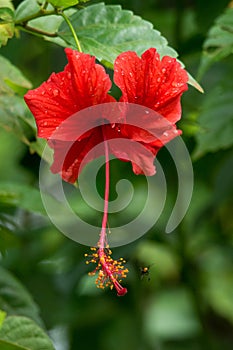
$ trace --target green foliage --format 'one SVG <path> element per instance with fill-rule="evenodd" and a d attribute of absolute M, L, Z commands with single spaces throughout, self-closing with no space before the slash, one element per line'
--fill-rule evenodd
<path fill-rule="evenodd" d="M 4 310 L 7 314 L 12 315 L 19 315 L 29 317 L 39 324 L 40 324 L 41 326 L 42 322 L 39 316 L 39 312 L 38 307 L 34 302 L 32 298 L 23 285 L 9 272 L 5 268 L 0 267 L 0 309 Z"/>
<path fill-rule="evenodd" d="M 12 132 L 19 138 L 24 142 L 28 144 L 29 142 L 25 133 L 25 125 L 29 125 L 31 129 L 31 123 L 32 119 L 30 114 L 27 111 L 26 106 L 22 98 L 18 95 L 24 93 L 31 87 L 31 83 L 22 75 L 22 73 L 5 58 L 0 56 L 0 121 L 0 125 L 8 131 Z"/>
<path fill-rule="evenodd" d="M 198 121 L 200 128 L 198 133 L 196 133 L 197 145 L 195 150 L 194 157 L 199 157 L 208 152 L 213 152 L 221 149 L 230 148 L 233 144 L 233 110 L 232 87 L 228 82 L 227 75 L 221 78 L 223 79 L 217 83 L 219 84 L 213 88 L 212 91 L 206 93 L 206 97 L 202 105 Z"/>
<path fill-rule="evenodd" d="M 213 25 L 213 22 L 219 14 L 223 12 L 226 7 L 229 3 L 229 0 L 224 0 L 218 1 L 208 0 L 202 1 L 204 0 L 195 0 L 194 4 L 196 11 L 196 17 L 199 30 L 200 30 L 205 34 L 208 29 Z"/>
<path fill-rule="evenodd" d="M 43 206 L 39 190 L 30 186 L 20 184 L 12 183 L 6 183 L 2 182 L 0 185 L 0 202 L 5 203 L 5 205 L 19 207 L 29 211 L 43 215 L 46 215 L 46 212 Z"/>
<path fill-rule="evenodd" d="M 15 14 L 16 23 L 18 21 L 24 20 L 24 19 L 29 17 L 32 16 L 40 11 L 40 7 L 38 1 L 36 0 L 23 0 L 16 9 Z"/>
<path fill-rule="evenodd" d="M 6 313 L 4 311 L 0 310 L 0 329 L 1 327 L 3 322 L 4 322 L 6 315 Z"/>
<path fill-rule="evenodd" d="M 122 51 L 133 50 L 140 54 L 150 47 L 156 47 L 161 56 L 168 55 L 176 57 L 177 53 L 167 45 L 167 41 L 158 31 L 154 30 L 152 25 L 138 16 L 136 16 L 130 11 L 122 10 L 121 6 L 107 6 L 102 3 L 93 5 L 75 13 L 70 18 L 84 51 L 96 56 L 98 60 L 106 62 L 111 66 L 116 58 Z M 58 35 L 74 48 L 76 48 L 75 43 L 67 24 L 64 21 L 59 29 Z"/>
<path fill-rule="evenodd" d="M 11 91 L 8 84 L 10 83 L 21 87 L 27 89 L 31 88 L 31 84 L 16 67 L 11 64 L 10 61 L 5 58 L 1 56 L 0 57 L 0 88 L 1 93 L 8 92 L 10 95 Z"/>
<path fill-rule="evenodd" d="M 178 55 L 176 51 L 168 45 L 167 41 L 158 30 L 155 30 L 150 22 L 144 20 L 140 17 L 134 15 L 131 11 L 123 10 L 119 5 L 107 5 L 100 3 L 86 8 L 73 14 L 70 19 L 77 34 L 83 51 L 94 56 L 105 65 L 112 68 L 116 57 L 122 52 L 130 50 L 137 52 L 139 56 L 146 50 L 151 47 L 156 47 L 161 57 L 168 55 L 172 57 L 177 57 Z M 76 50 L 76 44 L 69 27 L 64 20 L 58 31 L 58 35 L 67 43 Z M 190 75 L 189 83 L 202 92 L 202 89 L 194 79 Z"/>
<path fill-rule="evenodd" d="M 10 0 L 5 0 L 0 2 L 0 47 L 7 44 L 8 39 L 13 37 L 14 33 L 14 9 L 12 4 Z"/>
<path fill-rule="evenodd" d="M 232 193 L 233 162 L 232 141 L 233 124 L 232 83 L 232 8 L 223 10 L 228 1 L 195 0 L 192 7 L 187 3 L 182 10 L 167 2 L 141 1 L 107 1 L 108 5 L 100 3 L 83 8 L 83 0 L 45 1 L 29 0 L 19 1 L 15 12 L 10 0 L 0 0 L 0 40 L 2 44 L 0 62 L 0 303 L 0 350 L 51 350 L 55 348 L 74 350 L 81 349 L 164 350 L 232 349 L 233 310 L 232 295 L 232 256 L 233 246 Z M 31 75 L 33 84 L 37 84 L 52 73 L 63 70 L 66 60 L 61 46 L 70 46 L 76 48 L 70 29 L 61 15 L 63 11 L 71 22 L 80 41 L 83 51 L 95 55 L 100 62 L 111 69 L 117 55 L 123 51 L 134 50 L 139 54 L 151 46 L 156 47 L 162 56 L 168 54 L 177 58 L 177 51 L 190 73 L 201 72 L 205 94 L 201 95 L 192 88 L 185 95 L 183 101 L 183 117 L 180 124 L 187 147 L 193 152 L 195 185 L 189 211 L 180 226 L 170 236 L 163 233 L 176 196 L 176 170 L 165 150 L 159 152 L 158 158 L 168 181 L 166 206 L 157 224 L 141 239 L 131 244 L 113 250 L 113 255 L 125 257 L 130 272 L 127 281 L 128 294 L 123 298 L 115 297 L 113 291 L 103 291 L 96 288 L 93 280 L 86 274 L 89 270 L 82 256 L 89 250 L 65 237 L 48 221 L 38 188 L 38 170 L 40 159 L 32 153 L 42 154 L 46 141 L 35 139 L 36 125 L 23 100 L 24 93 L 33 86 L 23 74 Z M 109 219 L 110 226 L 118 225 L 120 220 L 127 222 L 128 218 L 138 214 L 144 193 L 144 178 L 131 175 L 131 169 L 126 163 L 116 161 L 111 167 L 111 193 L 115 193 L 115 185 L 120 178 L 129 178 L 141 191 L 131 204 L 116 217 L 112 215 Z M 86 205 L 71 188 L 70 202 L 75 211 L 80 211 L 89 223 L 98 221 L 100 215 Z M 62 206 L 47 195 L 59 216 L 65 216 Z M 142 278 L 139 269 L 144 266 L 150 266 L 150 277 Z M 43 323 L 49 330 L 54 341 L 54 347 L 43 329 Z M 47 153 L 46 160 L 51 163 L 51 153 Z M 189 82 L 199 88 L 191 76 Z M 166 39 L 158 31 L 169 37 L 169 47 Z M 150 208 L 147 218 L 154 211 Z M 216 17 L 215 25 L 209 29 Z M 77 4 L 82 6 L 66 8 Z M 45 44 L 43 39 L 52 41 Z M 102 181 L 102 174 L 97 178 Z"/>
<path fill-rule="evenodd" d="M 13 316 L 6 318 L 0 330 L 0 345 L 2 350 L 48 350 L 55 350 L 50 340 L 43 330 L 36 325 L 33 321 L 25 317 Z"/>
<path fill-rule="evenodd" d="M 148 308 L 147 321 L 146 319 L 147 324 L 148 336 L 156 341 L 156 335 L 159 335 L 160 338 L 171 339 L 183 337 L 192 336 L 198 333 L 200 328 L 200 324 L 195 316 L 192 303 L 191 296 L 187 291 L 180 288 L 181 289 L 170 290 L 165 292 L 161 295 L 154 298 L 150 301 L 150 307 Z M 174 299 L 176 301 L 174 304 Z"/>
<path fill-rule="evenodd" d="M 199 132 L 196 134 L 197 146 L 195 150 L 194 157 L 198 157 L 202 156 L 206 153 L 228 148 L 232 146 L 233 116 L 232 87 L 228 77 L 232 75 L 233 69 L 232 60 L 230 63 L 226 62 L 223 67 L 221 61 L 233 53 L 233 8 L 228 8 L 223 15 L 219 16 L 214 25 L 209 32 L 206 40 L 203 45 L 203 51 L 202 58 L 199 70 L 200 75 L 203 75 L 214 62 L 217 64 L 219 72 L 214 86 L 206 93 L 206 97 L 200 109 L 198 123 L 200 127 Z"/>
<path fill-rule="evenodd" d="M 76 5 L 81 1 L 77 0 L 50 0 L 49 3 L 56 7 L 63 8 L 65 8 Z"/>
<path fill-rule="evenodd" d="M 199 71 L 199 75 L 203 75 L 206 70 L 215 62 L 219 61 L 233 53 L 233 8 L 228 8 L 223 15 L 222 15 L 216 20 L 215 24 L 209 31 L 206 39 L 203 46 L 204 51 Z"/>

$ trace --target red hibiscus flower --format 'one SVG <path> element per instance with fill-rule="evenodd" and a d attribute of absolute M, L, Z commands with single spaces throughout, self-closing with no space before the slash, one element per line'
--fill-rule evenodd
<path fill-rule="evenodd" d="M 114 139 L 125 138 L 142 143 L 148 151 L 139 159 L 132 147 L 128 149 L 127 157 L 125 157 L 126 148 L 122 149 L 119 142 L 109 150 L 118 158 L 132 161 L 133 171 L 137 174 L 153 175 L 155 171 L 153 161 L 159 149 L 166 143 L 178 135 L 180 131 L 176 130 L 175 124 L 181 117 L 180 97 L 187 88 L 187 73 L 174 58 L 166 56 L 160 61 L 159 55 L 155 49 L 149 49 L 139 58 L 135 52 L 126 52 L 119 55 L 115 61 L 114 70 L 114 80 L 123 93 L 120 101 L 145 106 L 159 113 L 146 115 L 141 112 L 135 114 L 131 112 L 121 118 L 113 120 L 107 120 L 109 124 L 101 125 L 101 117 L 97 114 L 95 120 L 90 120 L 90 112 L 88 118 L 78 113 L 88 107 L 110 102 L 117 102 L 108 92 L 111 87 L 111 82 L 103 67 L 95 63 L 95 57 L 66 48 L 68 63 L 63 72 L 51 75 L 49 79 L 36 89 L 29 91 L 25 96 L 25 100 L 36 120 L 38 131 L 38 136 L 49 140 L 49 144 L 54 150 L 54 162 L 51 169 L 54 173 L 60 172 L 64 180 L 72 183 L 77 179 L 81 164 L 86 154 L 95 146 L 103 141 L 103 132 L 106 139 Z M 76 118 L 62 125 L 62 123 L 76 113 Z M 89 160 L 104 153 L 103 148 L 97 154 L 92 156 Z M 79 137 L 71 138 L 70 130 Z M 157 137 L 153 137 L 155 127 Z M 80 130 L 85 130 L 82 136 Z M 161 115 L 160 122 L 158 126 L 158 120 Z M 60 132 L 57 130 L 61 125 Z M 83 166 L 88 162 L 84 161 Z"/>
<path fill-rule="evenodd" d="M 180 99 L 182 94 L 187 88 L 188 75 L 175 58 L 164 56 L 161 61 L 156 50 L 152 48 L 148 50 L 139 58 L 135 52 L 124 52 L 117 57 L 114 66 L 114 82 L 120 88 L 122 95 L 119 102 L 108 94 L 112 84 L 110 79 L 101 65 L 95 63 L 95 57 L 68 48 L 64 50 L 69 61 L 63 72 L 52 74 L 49 79 L 36 89 L 28 91 L 25 97 L 25 101 L 35 118 L 38 130 L 38 136 L 47 139 L 50 147 L 54 149 L 54 160 L 51 170 L 55 173 L 60 173 L 64 180 L 73 183 L 77 180 L 80 171 L 90 160 L 105 154 L 106 165 L 105 207 L 98 250 L 94 248 L 90 262 L 98 262 L 94 273 L 98 271 L 97 285 L 102 288 L 106 285 L 116 288 L 118 295 L 123 295 L 128 291 L 119 284 L 118 279 L 126 276 L 127 270 L 122 265 L 122 260 L 112 260 L 111 252 L 106 243 L 106 232 L 108 205 L 109 177 L 109 153 L 114 154 L 119 159 L 131 162 L 135 174 L 153 175 L 156 171 L 153 162 L 159 149 L 165 144 L 182 132 L 174 125 L 181 118 L 181 108 Z"/>

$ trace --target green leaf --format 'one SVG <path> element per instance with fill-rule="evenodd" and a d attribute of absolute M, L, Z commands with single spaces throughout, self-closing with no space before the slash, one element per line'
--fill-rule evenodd
<path fill-rule="evenodd" d="M 19 22 L 23 20 L 25 21 L 29 17 L 39 12 L 40 11 L 40 7 L 37 0 L 24 0 L 24 1 L 20 3 L 15 12 L 15 18 L 16 22 Z"/>
<path fill-rule="evenodd" d="M 1 310 L 0 311 L 0 329 L 6 317 L 6 312 L 5 312 Z"/>
<path fill-rule="evenodd" d="M 27 144 L 29 143 L 25 134 L 25 124 L 30 124 L 29 119 L 33 120 L 32 115 L 28 111 L 27 107 L 22 97 L 20 97 L 15 93 L 18 92 L 23 93 L 27 89 L 31 87 L 31 83 L 25 78 L 21 72 L 4 57 L 0 56 L 0 126 L 4 128 L 8 131 L 14 132 L 17 137 Z"/>
<path fill-rule="evenodd" d="M 28 350 L 25 347 L 19 346 L 11 343 L 7 341 L 1 340 L 0 338 L 0 349 L 3 350 Z"/>
<path fill-rule="evenodd" d="M 5 202 L 6 204 L 22 208 L 29 211 L 29 212 L 36 213 L 43 215 L 46 215 L 46 212 L 44 208 L 39 190 L 35 188 L 30 186 L 13 183 L 7 183 L 1 182 L 0 185 L 0 198 L 4 196 Z"/>
<path fill-rule="evenodd" d="M 42 322 L 39 316 L 39 311 L 37 306 L 28 292 L 20 282 L 9 272 L 5 268 L 0 267 L 0 309 L 4 310 L 7 314 L 14 315 L 18 315 L 25 316 L 29 317 L 39 324 L 40 324 L 41 326 Z"/>
<path fill-rule="evenodd" d="M 7 93 L 12 93 L 12 89 L 10 88 L 9 83 L 14 84 L 27 89 L 31 88 L 32 86 L 28 79 L 26 79 L 22 73 L 18 68 L 11 64 L 11 62 L 4 57 L 0 55 L 0 93 L 4 93 L 9 92 Z"/>
<path fill-rule="evenodd" d="M 15 349 L 35 350 L 54 350 L 53 344 L 45 332 L 40 328 L 31 320 L 25 317 L 11 316 L 12 317 L 7 317 L 2 326 L 0 330 L 0 337 L 1 341 L 5 341 L 15 346 Z M 12 350 L 14 349 L 12 346 Z"/>
<path fill-rule="evenodd" d="M 76 13 L 70 17 L 70 19 L 79 38 L 84 51 L 96 56 L 100 61 L 104 60 L 113 63 L 117 56 L 119 54 L 124 51 L 133 50 L 140 54 L 150 47 L 156 47 L 161 55 L 163 56 L 167 54 L 176 57 L 177 53 L 172 48 L 168 47 L 166 39 L 162 37 L 158 31 L 154 30 L 152 24 L 143 20 L 139 16 L 134 16 L 132 12 L 127 10 L 122 10 L 121 6 L 117 5 L 113 5 L 107 6 L 102 3 L 90 6 Z M 67 24 L 64 21 L 59 30 L 58 34 L 75 48 L 75 42 Z"/>
<path fill-rule="evenodd" d="M 207 94 L 203 104 L 201 110 L 198 121 L 200 128 L 199 132 L 196 134 L 197 146 L 194 153 L 194 158 L 198 158 L 208 152 L 212 152 L 216 151 L 220 149 L 225 149 L 233 145 L 233 107 L 232 88 L 229 82 L 229 86 L 219 84 Z"/>
<path fill-rule="evenodd" d="M 180 339 L 196 335 L 200 330 L 200 325 L 193 307 L 192 297 L 188 291 L 184 289 L 178 288 L 176 289 L 171 289 L 156 295 L 156 297 L 150 301 L 150 305 L 148 304 L 145 320 L 145 328 L 147 332 L 147 336 L 155 342 L 157 337 L 164 340 L 175 339 Z"/>
<path fill-rule="evenodd" d="M 18 239 L 12 231 L 7 227 L 1 223 L 1 219 L 0 221 L 0 251 L 2 254 L 4 256 L 8 248 L 13 246 L 17 246 L 17 245 L 19 241 Z"/>
<path fill-rule="evenodd" d="M 27 116 L 29 116 L 26 105 L 23 100 L 23 99 L 15 95 L 2 94 L 0 97 L 0 126 L 6 130 L 13 133 L 22 141 L 27 144 L 30 144 L 25 133 L 24 128 L 25 124 L 21 121 L 27 121 Z"/>
<path fill-rule="evenodd" d="M 220 246 L 210 246 L 207 250 L 206 248 L 205 256 L 202 262 L 203 266 L 201 279 L 204 283 L 203 284 L 202 291 L 208 303 L 215 312 L 225 318 L 230 322 L 233 323 L 233 314 L 232 291 L 233 286 L 232 263 L 232 252 L 230 247 L 229 251 L 225 249 Z"/>
<path fill-rule="evenodd" d="M 6 7 L 2 7 L 0 4 L 0 47 L 7 44 L 8 39 L 13 37 L 14 35 L 14 13 L 11 8 Z"/>
<path fill-rule="evenodd" d="M 70 7 L 76 5 L 81 1 L 78 0 L 49 0 L 49 3 L 53 5 L 54 7 L 65 8 Z"/>
<path fill-rule="evenodd" d="M 199 71 L 199 76 L 202 76 L 207 69 L 215 62 L 219 61 L 233 53 L 233 8 L 228 8 L 223 15 L 220 16 L 216 21 L 214 26 L 210 30 L 204 43 L 203 48 L 203 54 L 201 63 Z"/>
<path fill-rule="evenodd" d="M 153 25 L 149 22 L 144 20 L 140 17 L 135 15 L 130 11 L 126 10 L 122 10 L 121 6 L 117 5 L 106 5 L 101 3 L 92 5 L 77 12 L 70 17 L 72 23 L 75 31 L 80 41 L 81 46 L 84 52 L 94 55 L 100 61 L 108 67 L 113 67 L 114 60 L 122 52 L 132 50 L 136 52 L 140 55 L 149 48 L 155 47 L 161 56 L 168 55 L 172 57 L 177 57 L 177 52 L 169 46 L 166 39 L 157 30 L 153 29 Z M 59 28 L 58 35 L 69 45 L 76 49 L 75 41 L 66 22 L 63 22 Z M 192 78 L 189 83 L 192 85 L 198 84 Z"/>

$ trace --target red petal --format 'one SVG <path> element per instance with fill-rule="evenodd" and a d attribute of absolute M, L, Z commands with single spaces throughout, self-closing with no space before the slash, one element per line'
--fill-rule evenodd
<path fill-rule="evenodd" d="M 122 93 L 121 101 L 139 104 L 146 106 L 160 113 L 167 119 L 173 123 L 180 119 L 181 114 L 180 99 L 181 95 L 187 88 L 188 75 L 177 60 L 168 56 L 166 56 L 161 60 L 155 49 L 151 48 L 144 53 L 140 59 L 135 52 L 128 51 L 121 54 L 116 59 L 114 67 L 114 80 L 117 86 L 121 89 Z"/>
<path fill-rule="evenodd" d="M 115 103 L 109 103 L 101 104 L 84 109 L 77 113 L 66 119 L 52 135 L 49 141 L 50 146 L 54 149 L 54 163 L 51 171 L 60 173 L 65 181 L 73 182 L 77 179 L 80 169 L 91 160 L 96 158 L 101 155 L 104 155 L 103 139 L 103 133 L 109 145 L 109 151 L 118 158 L 125 161 L 130 161 L 133 166 L 133 171 L 137 174 L 153 175 L 155 172 L 154 159 L 159 149 L 172 139 L 180 134 L 175 125 L 156 112 L 152 110 L 136 104 L 122 103 Z M 103 142 L 98 148 L 93 149 L 97 144 Z"/>
<path fill-rule="evenodd" d="M 112 125 L 105 125 L 104 130 L 110 151 L 110 153 L 114 154 L 118 159 L 125 161 L 130 161 L 132 164 L 133 170 L 135 174 L 143 174 L 149 176 L 154 175 L 155 173 L 154 159 L 157 152 L 156 146 L 144 144 L 143 142 L 137 142 L 132 139 L 126 138 L 118 127 L 119 126 L 112 127 Z"/>
<path fill-rule="evenodd" d="M 103 67 L 95 63 L 95 58 L 87 54 L 77 52 L 77 51 L 67 48 L 65 51 L 68 59 L 68 63 L 63 72 L 51 75 L 49 79 L 36 89 L 28 91 L 25 96 L 25 100 L 28 106 L 35 117 L 38 129 L 38 137 L 49 138 L 54 131 L 67 117 L 84 108 L 97 104 L 114 100 L 107 94 L 111 86 L 111 82 Z"/>
<path fill-rule="evenodd" d="M 59 173 L 65 181 L 72 183 L 76 181 L 83 167 L 92 160 L 100 156 L 105 154 L 104 146 L 103 133 L 105 134 L 105 139 L 107 140 L 110 153 L 115 155 L 118 159 L 131 162 L 135 174 L 153 175 L 155 172 L 155 168 L 153 162 L 159 148 L 155 145 L 151 144 L 145 144 L 127 139 L 118 131 L 118 129 L 109 124 L 103 126 L 94 128 L 91 132 L 89 132 L 79 141 L 70 142 L 59 140 L 49 140 L 49 146 L 54 149 L 54 161 L 51 167 L 51 171 L 54 173 Z"/>
<path fill-rule="evenodd" d="M 50 147 L 54 149 L 54 161 L 51 167 L 51 171 L 54 173 L 59 173 L 64 180 L 68 182 L 73 183 L 77 180 L 80 172 L 85 165 L 92 160 L 104 154 L 104 147 L 93 148 L 97 145 L 102 141 L 102 135 L 101 128 L 96 128 L 80 141 L 71 142 L 58 140 L 49 140 L 48 142 Z"/>

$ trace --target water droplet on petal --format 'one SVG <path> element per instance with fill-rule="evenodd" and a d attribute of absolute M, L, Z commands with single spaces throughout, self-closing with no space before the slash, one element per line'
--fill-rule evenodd
<path fill-rule="evenodd" d="M 114 128 L 115 128 L 115 123 L 111 124 L 111 127 Z"/>
<path fill-rule="evenodd" d="M 166 73 L 166 68 L 162 68 L 162 70 L 161 70 L 163 74 Z"/>
<path fill-rule="evenodd" d="M 46 91 L 44 90 L 40 93 L 43 95 L 45 95 Z"/>
<path fill-rule="evenodd" d="M 54 88 L 53 93 L 54 97 L 58 96 L 59 94 L 59 90 L 55 89 Z"/>
<path fill-rule="evenodd" d="M 68 72 L 67 76 L 70 80 L 71 76 L 71 74 L 72 73 Z"/>
<path fill-rule="evenodd" d="M 163 135 L 166 137 L 169 135 L 168 132 L 164 132 Z"/>
<path fill-rule="evenodd" d="M 158 84 L 159 83 L 161 82 L 161 78 L 159 76 L 157 79 Z"/>
<path fill-rule="evenodd" d="M 149 111 L 147 110 L 144 112 L 147 114 L 149 114 Z"/>

